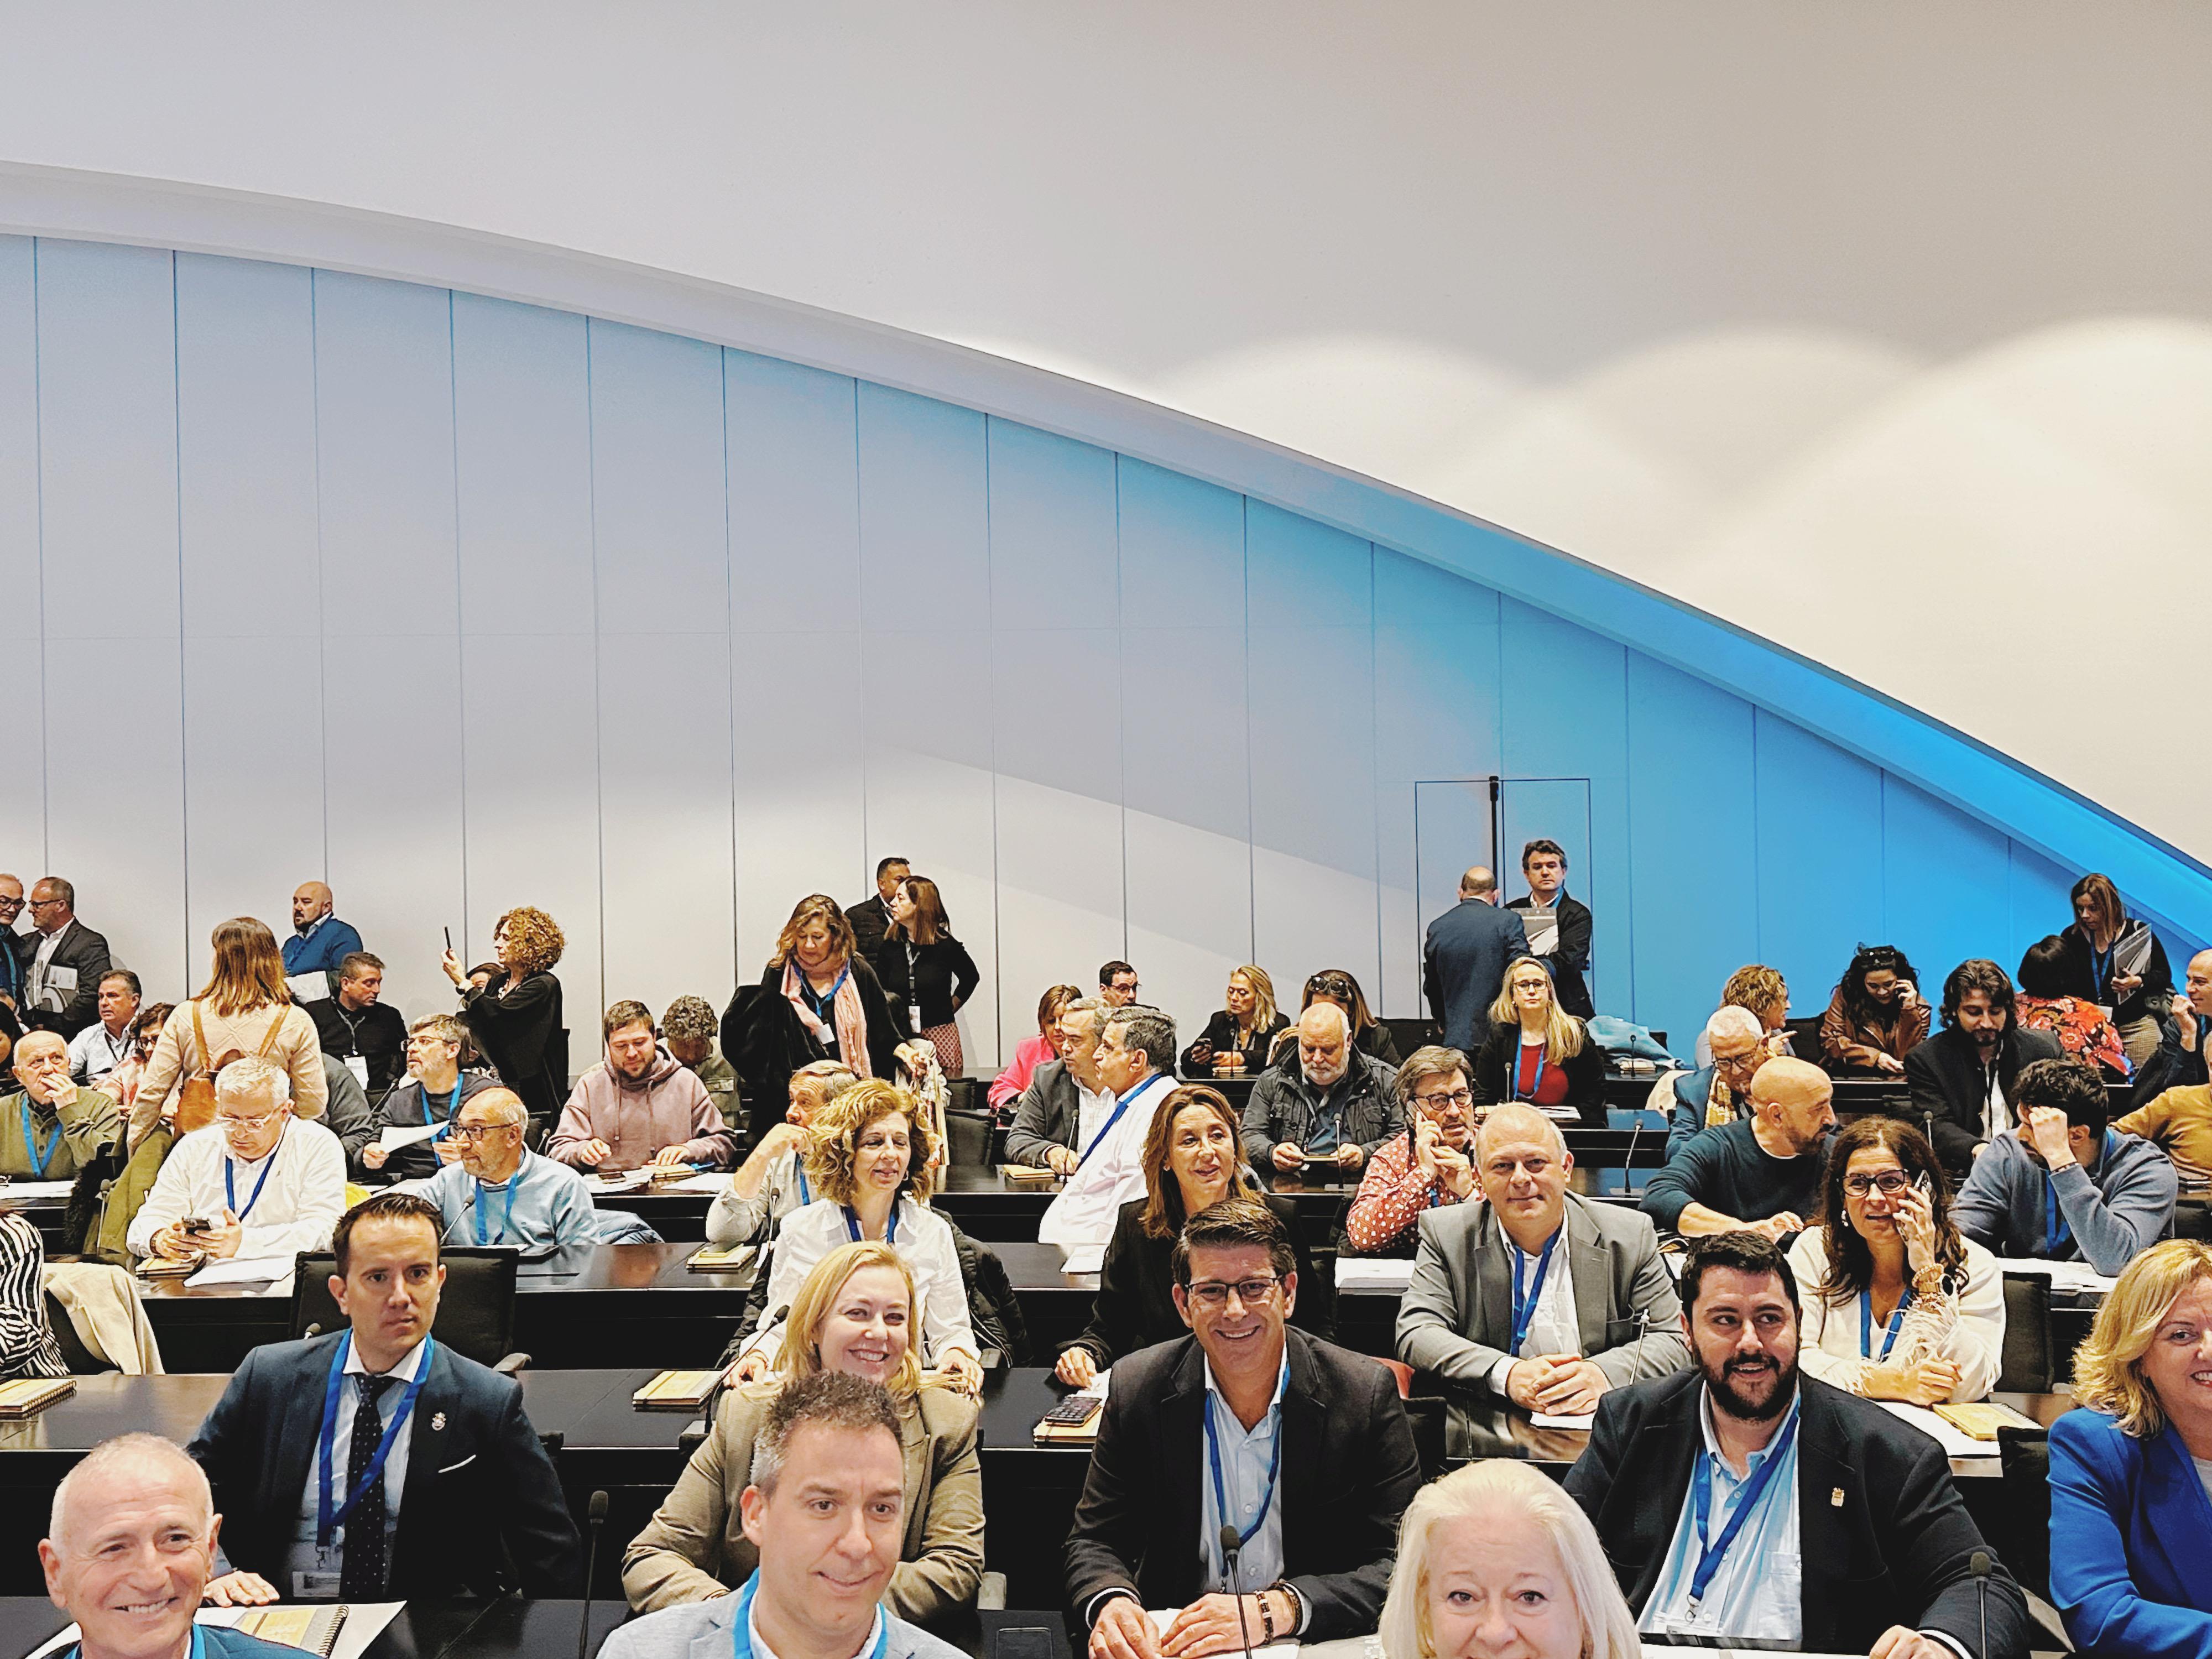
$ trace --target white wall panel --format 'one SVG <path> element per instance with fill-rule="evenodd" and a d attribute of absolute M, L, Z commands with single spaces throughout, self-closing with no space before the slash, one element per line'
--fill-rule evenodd
<path fill-rule="evenodd" d="M 734 967 L 734 866 L 731 770 L 732 696 L 721 357 L 715 347 L 594 321 L 590 329 L 595 544 L 599 576 L 601 874 L 605 1000 L 636 997 L 659 1011 L 678 994 L 726 1000 Z"/>
<path fill-rule="evenodd" d="M 447 927 L 471 961 L 489 958 L 489 928 L 471 923 L 465 888 L 465 775 L 458 608 L 450 301 L 445 292 L 318 271 L 315 280 L 315 368 L 324 633 L 325 789 L 330 880 L 339 909 L 387 965 L 386 996 L 407 1011 L 451 1009 L 453 998 L 436 964 Z"/>
<path fill-rule="evenodd" d="M 573 1030 L 600 1004 L 599 786 L 591 497 L 590 410 L 584 320 L 574 316 L 457 294 L 453 311 L 455 443 L 463 687 L 463 738 L 468 782 L 465 871 L 470 932 L 487 940 L 499 915 L 524 903 L 547 910 L 562 927 L 567 945 L 559 972 Z"/>
<path fill-rule="evenodd" d="M 863 628 L 873 631 L 988 626 L 990 601 L 989 547 L 985 421 L 974 411 L 862 382 L 858 404 Z"/>
<path fill-rule="evenodd" d="M 1371 553 L 1370 544 L 1255 501 L 1247 513 L 1254 908 L 1256 959 L 1285 988 L 1326 966 L 1347 969 L 1371 995 L 1380 982 L 1376 860 Z"/>
<path fill-rule="evenodd" d="M 737 714 L 732 728 L 737 798 L 738 975 L 746 979 L 759 974 L 795 901 L 819 890 L 848 905 L 869 894 L 859 616 L 860 590 L 855 385 L 851 380 L 738 351 L 724 355 L 731 532 L 730 621 Z"/>
<path fill-rule="evenodd" d="M 45 866 L 46 820 L 44 658 L 40 545 L 38 396 L 34 242 L 30 238 L 0 236 L 0 592 L 7 595 L 15 655 L 14 728 L 4 788 L 0 788 L 0 866 L 28 884 Z"/>
<path fill-rule="evenodd" d="M 173 264 L 166 252 L 51 241 L 39 244 L 40 499 L 46 635 L 47 858 L 53 872 L 72 880 L 87 924 L 107 934 L 113 954 L 155 985 L 179 985 L 185 972 L 184 886 L 185 848 L 182 780 Z M 115 744 L 89 740 L 120 714 Z"/>
<path fill-rule="evenodd" d="M 252 914 L 286 937 L 292 889 L 327 872 L 321 780 L 325 766 L 316 468 L 313 274 L 303 269 L 179 253 L 175 295 L 186 811 L 192 835 L 185 897 L 195 961 L 215 923 Z M 243 698 L 246 684 L 268 685 L 276 696 Z"/>

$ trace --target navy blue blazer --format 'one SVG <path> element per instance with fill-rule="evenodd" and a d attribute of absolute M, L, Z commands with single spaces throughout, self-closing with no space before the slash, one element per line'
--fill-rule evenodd
<path fill-rule="evenodd" d="M 1507 965 L 1513 957 L 1528 952 L 1525 930 L 1519 914 L 1477 899 L 1464 899 L 1429 924 L 1424 945 L 1424 988 L 1433 1018 L 1442 1025 L 1444 1042 L 1472 1056 L 1479 1050 L 1490 1029 L 1489 1008 L 1498 994 Z"/>
<path fill-rule="evenodd" d="M 506 1594 L 554 1598 L 572 1594 L 584 1569 L 579 1536 L 551 1462 L 528 1421 L 516 1382 L 439 1344 L 415 1408 L 388 1587 L 391 1600 Z M 186 1449 L 207 1473 L 222 1526 L 222 1544 L 233 1569 L 256 1572 L 289 1595 L 283 1575 L 306 1485 L 313 1473 L 328 1371 L 339 1334 L 253 1348 Z"/>
<path fill-rule="evenodd" d="M 2181 1659 L 2212 1659 L 2212 1508 L 2188 1451 L 2171 1425 L 2147 1439 L 2128 1436 L 2108 1413 L 2081 1408 L 2064 1413 L 2051 1427 L 2049 1438 L 2051 1539 L 2051 1594 L 2076 1646 L 2104 1655 Z"/>

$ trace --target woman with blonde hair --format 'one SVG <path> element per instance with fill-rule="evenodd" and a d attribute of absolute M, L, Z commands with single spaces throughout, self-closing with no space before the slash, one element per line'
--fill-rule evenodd
<path fill-rule="evenodd" d="M 569 1091 L 562 985 L 551 970 L 565 951 L 565 937 L 556 921 L 544 911 L 527 906 L 507 909 L 496 921 L 492 939 L 500 970 L 478 983 L 451 948 L 443 956 L 441 967 L 462 998 L 460 1018 L 505 1085 L 519 1095 L 532 1118 L 549 1124 L 560 1115 Z"/>
<path fill-rule="evenodd" d="M 194 999 L 180 1006 L 165 1024 L 140 1074 L 126 1139 L 132 1151 L 165 1116 L 173 1116 L 188 1082 L 196 1076 L 211 1077 L 233 1058 L 258 1054 L 288 1073 L 293 1113 L 302 1119 L 319 1119 L 328 1100 L 328 1084 L 317 1030 L 311 1017 L 292 1000 L 275 936 L 266 924 L 250 917 L 237 917 L 219 923 L 211 934 L 213 960 L 209 980 Z"/>
<path fill-rule="evenodd" d="M 2170 1240 L 2154 1245 L 2128 1264 L 2097 1313 L 2090 1335 L 2076 1352 L 2073 1392 L 2079 1406 L 2050 1428 L 2051 1595 L 2077 1649 L 2134 1659 L 2212 1654 L 2212 1247 L 2195 1240 Z"/>
<path fill-rule="evenodd" d="M 1383 1659 L 1632 1659 L 1642 1653 L 1635 1623 L 1589 1519 L 1558 1484 L 1522 1462 L 1488 1458 L 1469 1464 L 1422 1488 L 1405 1512 L 1378 1634 Z"/>
<path fill-rule="evenodd" d="M 981 1362 L 951 1224 L 920 1201 L 914 1190 L 937 1145 L 926 1116 L 908 1092 L 880 1079 L 859 1081 L 825 1105 L 811 1126 L 805 1166 L 817 1200 L 785 1217 L 774 1249 L 765 1305 L 771 1310 L 788 1306 L 814 1265 L 841 1243 L 881 1240 L 903 1259 L 913 1276 L 921 1311 L 922 1361 L 967 1393 L 981 1388 Z M 771 1325 L 757 1331 L 742 1347 L 736 1376 L 748 1382 L 765 1374 L 783 1339 L 784 1327 Z"/>
<path fill-rule="evenodd" d="M 719 1596 L 744 1583 L 757 1565 L 757 1549 L 744 1534 L 739 1498 L 753 1480 L 753 1446 L 767 1410 L 784 1385 L 823 1371 L 842 1371 L 880 1384 L 891 1395 L 899 1419 L 904 1498 L 902 1550 L 884 1600 L 896 1617 L 920 1622 L 974 1602 L 982 1576 L 984 1531 L 975 1404 L 963 1394 L 924 1374 L 916 1355 L 915 1283 L 900 1255 L 882 1243 L 842 1244 L 817 1263 L 793 1297 L 786 1340 L 773 1376 L 733 1388 L 723 1396 L 713 1431 L 695 1452 L 671 1492 L 624 1553 L 623 1583 L 632 1607 L 641 1613 Z"/>
<path fill-rule="evenodd" d="M 1187 1074 L 1253 1074 L 1264 1068 L 1274 1039 L 1291 1022 L 1278 1009 L 1270 976 L 1256 964 L 1246 964 L 1232 970 L 1228 977 L 1224 1008 L 1213 1013 L 1200 1036 L 1182 1053 L 1182 1069 Z"/>
<path fill-rule="evenodd" d="M 1522 955 L 1510 963 L 1489 1013 L 1492 1027 L 1475 1060 L 1472 1084 L 1478 1105 L 1523 1102 L 1555 1118 L 1579 1118 L 1588 1126 L 1604 1127 L 1604 1051 L 1589 1039 L 1583 1023 L 1559 1006 L 1548 966 L 1534 955 Z"/>

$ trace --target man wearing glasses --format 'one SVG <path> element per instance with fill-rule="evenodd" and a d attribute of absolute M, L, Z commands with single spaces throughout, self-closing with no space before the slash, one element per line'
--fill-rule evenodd
<path fill-rule="evenodd" d="M 24 971 L 21 951 L 25 939 L 16 932 L 16 924 L 26 906 L 25 890 L 19 876 L 8 872 L 0 872 L 0 1004 L 10 1010 L 19 1011 L 24 1001 Z"/>
<path fill-rule="evenodd" d="M 1474 1158 L 1486 1203 L 1425 1212 L 1411 1283 L 1401 1304 L 1395 1339 L 1400 1359 L 1445 1377 L 1453 1392 L 1452 1439 L 1463 1453 L 1469 1449 L 1468 1405 L 1487 1408 L 1506 1401 L 1528 1411 L 1583 1416 L 1610 1389 L 1680 1370 L 1689 1363 L 1673 1279 L 1661 1260 L 1653 1223 L 1626 1206 L 1593 1205 L 1567 1191 L 1574 1162 L 1556 1125 L 1535 1109 L 1510 1103 L 1490 1109 L 1476 1136 Z"/>
<path fill-rule="evenodd" d="M 1175 1302 L 1193 1335 L 1119 1360 L 1065 1556 L 1071 1602 L 1089 1626 L 1088 1659 L 1152 1659 L 1220 1654 L 1280 1640 L 1324 1641 L 1374 1629 L 1392 1571 L 1397 1521 L 1421 1484 L 1412 1432 L 1391 1372 L 1374 1360 L 1285 1328 L 1298 1292 L 1292 1249 L 1279 1220 L 1257 1200 L 1232 1197 L 1188 1220 L 1174 1252 Z M 1146 1608 L 1178 1608 L 1164 1634 L 1157 1632 Z"/>
<path fill-rule="evenodd" d="M 128 1230 L 127 1243 L 135 1257 L 283 1259 L 288 1266 L 297 1251 L 326 1249 L 344 1206 L 345 1158 L 339 1139 L 319 1123 L 294 1117 L 286 1069 L 258 1056 L 246 1056 L 223 1067 L 216 1079 L 216 1121 L 181 1138 L 162 1164 L 152 1190 Z"/>
<path fill-rule="evenodd" d="M 17 1181 L 67 1181 L 123 1137 L 118 1103 L 111 1096 L 72 1082 L 66 1044 L 57 1033 L 36 1031 L 27 1034 L 14 1050 L 13 1073 L 21 1091 L 0 1096 L 0 1173 Z"/>
<path fill-rule="evenodd" d="M 504 1087 L 492 1087 L 464 1100 L 449 1137 L 458 1148 L 458 1160 L 443 1166 L 422 1190 L 444 1218 L 444 1243 L 459 1245 L 514 1245 L 527 1250 L 592 1243 L 599 1237 L 592 1200 L 582 1176 L 573 1169 L 527 1151 L 524 1144 L 528 1114 L 520 1097 Z"/>
<path fill-rule="evenodd" d="M 1407 1133 L 1382 1142 L 1371 1159 L 1345 1220 L 1348 1255 L 1409 1257 L 1414 1253 L 1418 1220 L 1429 1210 L 1462 1203 L 1479 1189 L 1472 1156 L 1475 1110 L 1464 1056 L 1455 1049 L 1433 1045 L 1417 1049 L 1398 1070 L 1395 1087 L 1407 1121 Z"/>
<path fill-rule="evenodd" d="M 84 927 L 75 916 L 73 884 L 60 878 L 48 875 L 36 882 L 29 891 L 28 911 L 35 933 L 13 943 L 21 960 L 23 985 L 19 1012 L 24 1028 L 50 1030 L 70 1039 L 96 1019 L 99 981 L 112 965 L 106 937 Z"/>

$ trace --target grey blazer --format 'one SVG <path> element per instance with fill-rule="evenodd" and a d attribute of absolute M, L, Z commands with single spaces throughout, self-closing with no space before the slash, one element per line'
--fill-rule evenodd
<path fill-rule="evenodd" d="M 740 1598 L 733 1594 L 708 1601 L 687 1603 L 636 1617 L 613 1630 L 599 1650 L 599 1659 L 726 1659 L 732 1650 L 733 1628 Z M 884 1659 L 966 1659 L 959 1649 L 887 1613 L 888 1641 Z"/>
<path fill-rule="evenodd" d="M 1079 1091 L 1063 1060 L 1056 1059 L 1040 1064 L 1032 1073 L 1030 1083 L 1018 1100 L 1008 1133 L 1005 1157 L 1009 1163 L 1045 1167 L 1048 1148 L 1056 1146 L 1074 1150 L 1079 1127 Z"/>
<path fill-rule="evenodd" d="M 1396 1352 L 1402 1361 L 1458 1383 L 1484 1389 L 1491 1369 L 1506 1354 L 1512 1325 L 1509 1248 L 1489 1204 L 1469 1204 L 1429 1209 L 1419 1217 L 1417 1255 L 1396 1323 Z M 1570 1193 L 1565 1200 L 1568 1250 L 1582 1350 L 1615 1387 L 1686 1369 L 1691 1359 L 1680 1325 L 1680 1304 L 1673 1278 L 1660 1258 L 1654 1225 L 1646 1216 L 1624 1206 L 1593 1205 Z"/>

